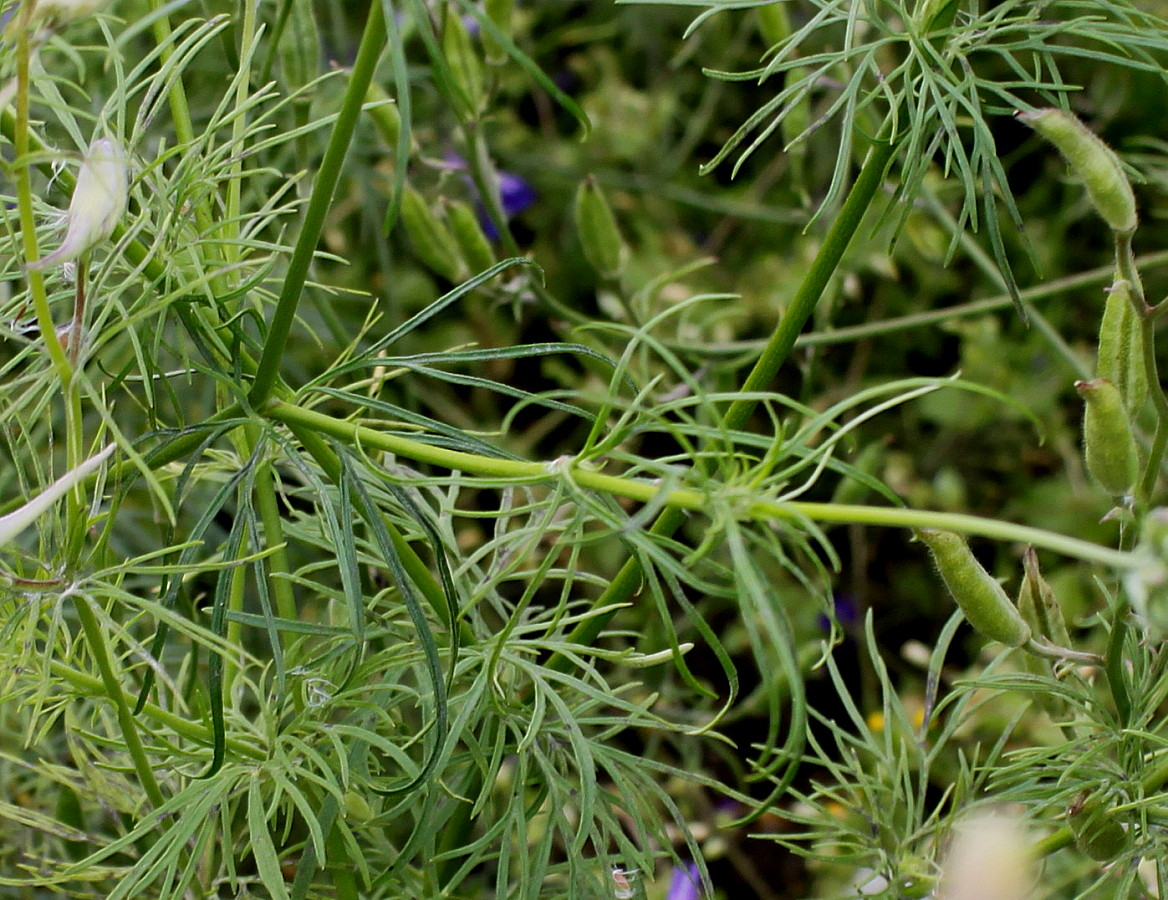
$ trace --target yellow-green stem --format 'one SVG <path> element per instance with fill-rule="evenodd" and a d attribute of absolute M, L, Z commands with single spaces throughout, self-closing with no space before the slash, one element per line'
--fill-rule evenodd
<path fill-rule="evenodd" d="M 1129 554 L 1108 547 L 1040 529 L 976 516 L 910 509 L 801 502 L 782 502 L 744 494 L 715 496 L 696 489 L 667 489 L 657 482 L 610 475 L 568 462 L 530 462 L 493 458 L 435 446 L 308 410 L 287 402 L 273 401 L 264 408 L 263 413 L 304 433 L 329 435 L 352 446 L 394 453 L 407 458 L 512 484 L 549 482 L 566 477 L 579 487 L 646 503 L 652 500 L 672 509 L 706 513 L 719 502 L 732 504 L 734 513 L 742 519 L 879 525 L 904 528 L 936 528 L 1020 543 L 1027 543 L 1072 557 L 1123 569 L 1133 564 Z"/>

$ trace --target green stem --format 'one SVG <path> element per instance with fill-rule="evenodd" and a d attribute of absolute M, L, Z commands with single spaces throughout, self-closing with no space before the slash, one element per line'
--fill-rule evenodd
<path fill-rule="evenodd" d="M 114 703 L 121 732 L 139 779 L 151 803 L 156 807 L 161 806 L 165 801 L 143 747 L 131 709 L 112 666 L 105 637 L 87 598 L 79 594 L 73 594 L 75 608 L 91 654 L 100 675 L 106 697 Z"/>
<path fill-rule="evenodd" d="M 141 714 L 168 728 L 176 734 L 189 740 L 210 746 L 214 738 L 210 729 L 188 718 L 165 709 L 152 702 L 143 704 Z M 85 696 L 110 697 L 110 687 L 100 679 L 72 668 L 60 660 L 53 659 L 48 662 L 52 673 L 66 682 L 78 693 Z M 267 753 L 262 749 L 236 739 L 228 738 L 227 745 L 235 755 L 258 761 L 267 759 Z M 121 692 L 121 702 L 129 708 L 135 699 L 115 684 Z"/>
<path fill-rule="evenodd" d="M 368 18 L 343 101 L 318 172 L 267 335 L 250 395 L 252 404 L 258 406 L 268 399 L 276 385 L 287 342 L 314 255 L 364 100 L 386 40 L 385 20 L 381 2 L 374 2 L 370 6 Z"/>
<path fill-rule="evenodd" d="M 14 145 L 17 198 L 25 262 L 34 262 L 40 258 L 36 234 L 33 206 L 29 157 L 30 146 L 29 115 L 30 62 L 31 52 L 28 34 L 32 5 L 26 2 L 21 5 L 16 31 L 17 93 L 13 140 Z M 26 274 L 41 337 L 62 385 L 68 385 L 72 379 L 72 368 L 57 334 L 48 301 L 42 272 L 29 270 Z"/>
<path fill-rule="evenodd" d="M 895 140 L 877 141 L 873 145 L 850 192 L 794 297 L 756 363 L 741 387 L 743 394 L 756 393 L 768 389 L 795 346 L 798 337 L 810 317 L 878 192 L 898 146 Z M 724 426 L 728 431 L 739 430 L 746 424 L 758 403 L 757 399 L 742 398 L 732 404 L 725 418 Z"/>
<path fill-rule="evenodd" d="M 281 401 L 271 401 L 263 411 L 268 417 L 292 427 L 299 438 L 326 434 L 354 447 L 381 451 L 510 484 L 551 482 L 567 477 L 578 487 L 646 503 L 653 501 L 683 512 L 707 512 L 720 498 L 696 489 L 663 489 L 659 482 L 621 477 L 559 462 L 530 462 L 494 458 L 438 447 L 397 435 L 393 435 Z M 1087 561 L 1125 569 L 1133 564 L 1130 554 L 1104 546 L 1044 530 L 997 520 L 962 514 L 898 508 L 804 502 L 786 502 L 743 495 L 739 497 L 726 496 L 724 502 L 734 503 L 736 514 L 743 519 L 878 525 L 906 528 L 937 528 L 1001 540 L 1027 543 Z"/>

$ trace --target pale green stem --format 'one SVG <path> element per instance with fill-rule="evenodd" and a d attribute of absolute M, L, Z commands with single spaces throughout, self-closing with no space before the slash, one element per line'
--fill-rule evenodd
<path fill-rule="evenodd" d="M 996 539 L 1030 544 L 1072 557 L 1120 569 L 1133 565 L 1129 553 L 1041 529 L 976 516 L 910 509 L 802 502 L 782 502 L 744 494 L 736 498 L 731 494 L 716 496 L 700 490 L 663 488 L 660 483 L 610 475 L 571 463 L 570 459 L 547 462 L 529 462 L 495 458 L 439 447 L 342 420 L 276 400 L 262 410 L 266 416 L 304 431 L 329 435 L 352 446 L 392 453 L 418 461 L 511 484 L 552 482 L 566 477 L 582 488 L 647 503 L 651 501 L 676 510 L 708 512 L 720 502 L 731 503 L 737 517 L 750 520 L 863 524 L 905 528 L 937 528 Z"/>

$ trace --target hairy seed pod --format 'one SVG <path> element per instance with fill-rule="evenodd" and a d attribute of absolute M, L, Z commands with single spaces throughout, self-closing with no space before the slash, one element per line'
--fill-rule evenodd
<path fill-rule="evenodd" d="M 1112 862 L 1126 855 L 1132 843 L 1132 836 L 1116 816 L 1114 812 L 1097 797 L 1078 799 L 1068 811 L 1067 820 L 1078 848 L 1093 860 L 1103 863 Z"/>
<path fill-rule="evenodd" d="M 453 6 L 449 6 L 445 17 L 442 36 L 442 50 L 458 93 L 465 106 L 465 112 L 475 117 L 482 109 L 486 95 L 482 65 L 468 30 Z"/>
<path fill-rule="evenodd" d="M 1129 414 L 1134 417 L 1142 407 L 1149 393 L 1144 360 L 1142 322 L 1132 302 L 1130 283 L 1125 279 L 1117 278 L 1109 290 L 1099 332 L 1096 375 L 1113 382 L 1119 389 Z"/>
<path fill-rule="evenodd" d="M 1085 461 L 1088 471 L 1104 490 L 1114 496 L 1121 497 L 1130 493 L 1139 476 L 1139 458 L 1137 446 L 1119 390 L 1113 382 L 1101 377 L 1088 381 L 1076 381 L 1075 386 L 1085 402 L 1083 433 Z"/>
<path fill-rule="evenodd" d="M 972 627 L 986 637 L 1012 647 L 1020 647 L 1030 639 L 1032 631 L 1000 584 L 977 561 L 964 538 L 953 532 L 930 529 L 920 529 L 916 536 L 928 546 L 943 581 Z"/>
<path fill-rule="evenodd" d="M 445 207 L 450 228 L 464 260 L 472 274 L 478 274 L 490 268 L 496 261 L 494 252 L 479 222 L 477 215 L 469 205 L 460 201 L 446 201 Z"/>
<path fill-rule="evenodd" d="M 462 262 L 457 243 L 446 226 L 430 207 L 421 194 L 407 185 L 402 196 L 401 220 L 417 256 L 423 263 L 437 274 L 452 282 L 457 282 L 463 274 Z"/>
<path fill-rule="evenodd" d="M 606 198 L 594 176 L 589 176 L 579 187 L 575 198 L 574 217 L 579 237 L 586 259 L 603 278 L 616 278 L 624 266 L 627 255 L 627 248 L 620 234 L 615 218 Z"/>
<path fill-rule="evenodd" d="M 369 821 L 373 816 L 372 808 L 365 798 L 352 789 L 344 794 L 343 801 L 346 819 L 359 824 L 363 824 Z"/>
<path fill-rule="evenodd" d="M 79 171 L 67 215 L 66 234 L 60 246 L 53 252 L 27 266 L 30 270 L 42 270 L 74 259 L 110 237 L 125 212 L 129 189 L 129 167 L 126 153 L 117 141 L 107 138 L 98 138 L 91 143 Z"/>
<path fill-rule="evenodd" d="M 1135 230 L 1138 220 L 1135 199 L 1130 183 L 1116 154 L 1076 116 L 1057 107 L 1016 112 L 1017 118 L 1033 128 L 1056 147 L 1075 173 L 1082 179 L 1095 210 L 1116 233 L 1129 234 Z"/>
<path fill-rule="evenodd" d="M 1070 648 L 1070 639 L 1063 610 L 1051 588 L 1039 571 L 1037 555 L 1032 545 L 1026 549 L 1023 558 L 1025 574 L 1019 591 L 1017 606 L 1020 614 L 1030 627 L 1033 635 L 1043 637 L 1057 647 Z M 1066 699 L 1052 692 L 1040 691 L 1035 694 L 1036 703 L 1055 721 L 1065 720 L 1071 709 Z M 1023 667 L 1031 674 L 1046 678 L 1052 677 L 1055 671 L 1051 658 L 1034 654 L 1026 654 L 1023 658 Z"/>

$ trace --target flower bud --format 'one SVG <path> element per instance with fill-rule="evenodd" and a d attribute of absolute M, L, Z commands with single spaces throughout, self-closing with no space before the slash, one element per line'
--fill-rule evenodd
<path fill-rule="evenodd" d="M 986 637 L 1012 647 L 1020 647 L 1031 638 L 1031 630 L 1000 584 L 978 562 L 964 539 L 956 533 L 931 529 L 920 529 L 916 536 L 928 546 L 943 581 L 972 627 Z"/>
<path fill-rule="evenodd" d="M 60 246 L 53 252 L 27 266 L 30 270 L 41 270 L 76 258 L 110 236 L 124 213 L 128 199 L 129 169 L 127 155 L 121 146 L 113 139 L 97 138 L 90 146 L 78 174 L 67 216 L 66 234 Z"/>
<path fill-rule="evenodd" d="M 1132 303 L 1130 283 L 1118 277 L 1109 290 L 1099 333 L 1096 375 L 1111 381 L 1118 387 L 1130 416 L 1135 416 L 1142 407 L 1147 397 L 1148 387 L 1144 362 L 1142 322 Z"/>
<path fill-rule="evenodd" d="M 594 176 L 590 176 L 580 186 L 576 195 L 574 213 L 578 234 L 586 259 L 603 278 L 616 278 L 624 266 L 627 255 L 627 248 L 621 236 L 610 206 Z"/>
<path fill-rule="evenodd" d="M 1104 490 L 1114 496 L 1128 495 L 1139 477 L 1139 460 L 1137 446 L 1119 390 L 1113 382 L 1101 377 L 1090 381 L 1078 381 L 1074 385 L 1085 401 L 1083 432 L 1085 461 L 1088 471 Z"/>
<path fill-rule="evenodd" d="M 1095 210 L 1115 232 L 1125 234 L 1131 233 L 1137 226 L 1138 220 L 1134 195 L 1129 181 L 1116 154 L 1073 114 L 1057 108 L 1044 108 L 1016 113 L 1017 118 L 1033 128 L 1056 147 L 1072 169 L 1083 181 Z"/>

